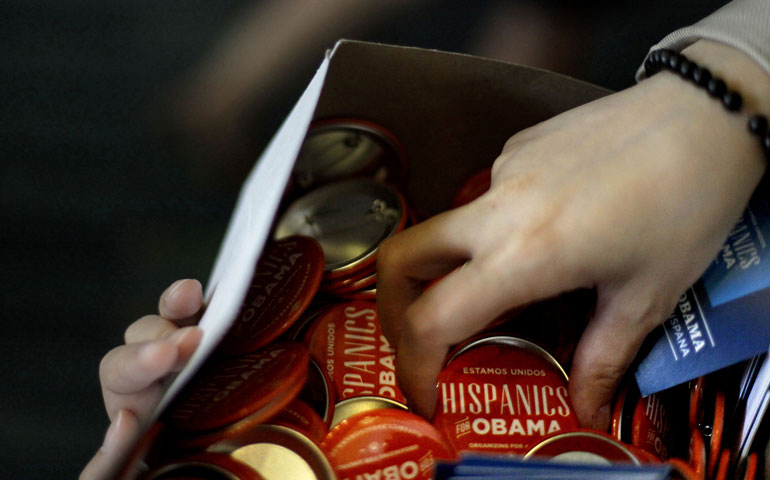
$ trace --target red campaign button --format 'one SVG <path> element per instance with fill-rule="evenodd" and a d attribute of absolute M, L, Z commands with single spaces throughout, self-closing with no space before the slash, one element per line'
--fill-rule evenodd
<path fill-rule="evenodd" d="M 303 389 L 299 394 L 298 398 L 313 409 L 317 413 L 324 423 L 327 430 L 331 424 L 334 414 L 336 400 L 334 388 L 331 380 L 321 368 L 315 360 L 311 357 L 308 373 L 308 378 L 306 384 Z"/>
<path fill-rule="evenodd" d="M 678 480 L 703 480 L 703 477 L 698 476 L 691 466 L 683 460 L 679 458 L 670 458 L 664 463 L 672 468 L 672 471 L 670 475 L 670 478 Z"/>
<path fill-rule="evenodd" d="M 436 459 L 455 459 L 455 454 L 440 433 L 421 417 L 405 411 L 392 409 L 379 409 L 359 414 L 344 420 L 332 429 L 324 440 L 321 446 L 340 479 L 379 478 L 428 479 L 432 478 Z"/>
<path fill-rule="evenodd" d="M 747 457 L 745 472 L 744 476 L 744 480 L 754 480 L 757 478 L 758 464 L 758 452 L 753 452 Z"/>
<path fill-rule="evenodd" d="M 612 437 L 619 441 L 623 442 L 622 432 L 624 424 L 624 408 L 628 394 L 628 386 L 623 385 L 619 388 L 613 401 L 613 405 L 611 418 L 610 431 Z"/>
<path fill-rule="evenodd" d="M 235 478 L 241 480 L 263 480 L 261 476 L 249 466 L 223 453 L 202 452 L 191 456 L 169 462 L 147 473 L 140 478 L 144 480 L 179 479 L 196 479 L 229 480 Z"/>
<path fill-rule="evenodd" d="M 569 462 L 598 464 L 617 463 L 625 463 L 640 464 L 639 460 L 627 447 L 604 432 L 587 429 L 575 429 L 577 430 L 552 435 L 543 440 L 527 452 L 526 458 L 535 457 L 548 458 L 554 460 Z"/>
<path fill-rule="evenodd" d="M 674 432 L 671 425 L 670 398 L 670 392 L 662 392 L 640 398 L 636 404 L 633 415 L 631 440 L 632 444 L 649 452 L 664 460 L 670 459 L 674 446 Z"/>
<path fill-rule="evenodd" d="M 709 450 L 707 472 L 709 478 L 713 477 L 714 472 L 719 454 L 722 447 L 724 430 L 725 416 L 725 396 L 724 392 L 721 388 L 715 392 L 714 401 L 714 415 L 711 424 L 711 437 L 709 445 Z"/>
<path fill-rule="evenodd" d="M 689 465 L 700 479 L 706 479 L 706 448 L 703 436 L 698 428 L 693 428 L 690 430 L 689 459 Z"/>
<path fill-rule="evenodd" d="M 319 446 L 303 434 L 293 429 L 278 425 L 261 424 L 237 437 L 222 440 L 208 447 L 206 451 L 226 454 L 248 465 L 267 479 L 318 480 L 336 480 L 333 469 Z"/>
<path fill-rule="evenodd" d="M 703 415 L 704 393 L 707 380 L 705 376 L 702 376 L 690 382 L 689 420 L 688 425 L 691 429 L 699 426 L 703 421 Z"/>
<path fill-rule="evenodd" d="M 361 277 L 356 276 L 334 283 L 329 284 L 328 286 L 322 287 L 325 292 L 334 295 L 339 295 L 348 294 L 367 289 L 375 285 L 377 277 L 375 270 L 370 273 L 365 271 Z"/>
<path fill-rule="evenodd" d="M 314 190 L 292 202 L 278 221 L 275 228 L 274 238 L 282 238 L 299 234 L 314 237 L 321 245 L 325 256 L 324 281 L 329 282 L 350 277 L 374 268 L 378 246 L 384 240 L 402 230 L 406 224 L 406 203 L 402 194 L 392 186 L 371 179 L 359 178 L 329 184 Z"/>
<path fill-rule="evenodd" d="M 488 191 L 491 185 L 491 168 L 486 168 L 474 174 L 464 182 L 455 194 L 450 204 L 450 208 L 456 208 L 469 203 L 476 199 Z"/>
<path fill-rule="evenodd" d="M 624 446 L 638 459 L 641 464 L 660 464 L 664 462 L 661 459 L 654 455 L 640 448 L 633 445 L 624 443 Z"/>
<path fill-rule="evenodd" d="M 361 301 L 376 302 L 376 287 L 371 289 L 365 290 L 349 293 L 339 295 L 341 299 L 352 301 Z"/>
<path fill-rule="evenodd" d="M 360 396 L 381 396 L 405 403 L 405 398 L 396 383 L 395 362 L 395 352 L 382 333 L 378 319 L 375 302 L 354 301 L 339 304 L 330 308 L 320 315 L 306 335 L 305 342 L 312 355 L 332 380 L 335 386 L 337 400 Z"/>
<path fill-rule="evenodd" d="M 311 237 L 295 236 L 268 243 L 255 269 L 254 275 L 238 316 L 219 347 L 222 352 L 235 355 L 251 352 L 275 340 L 295 323 L 310 304 L 320 285 L 323 274 L 324 259 L 321 245 Z"/>
<path fill-rule="evenodd" d="M 320 415 L 308 405 L 300 399 L 296 399 L 274 417 L 267 422 L 273 425 L 278 425 L 290 428 L 306 436 L 316 443 L 320 444 L 327 432 L 327 427 Z"/>
<path fill-rule="evenodd" d="M 729 466 L 731 461 L 731 449 L 724 449 L 720 454 L 717 464 L 717 467 L 714 473 L 713 480 L 726 480 Z"/>
<path fill-rule="evenodd" d="M 363 119 L 342 117 L 319 120 L 311 124 L 297 159 L 292 175 L 294 182 L 303 189 L 346 178 L 360 176 L 397 181 L 402 178 L 406 170 L 407 158 L 406 151 L 398 138 L 382 126 Z"/>
<path fill-rule="evenodd" d="M 552 357 L 547 352 L 528 341 L 512 337 L 496 336 L 473 341 L 466 350 L 459 350 L 438 376 L 438 398 L 433 423 L 448 439 L 456 451 L 486 451 L 500 453 L 523 453 L 547 435 L 574 429 L 578 423 L 569 401 L 566 376 Z"/>
<path fill-rule="evenodd" d="M 218 428 L 248 417 L 250 424 L 259 423 L 273 416 L 291 401 L 304 385 L 308 373 L 309 353 L 303 345 L 295 342 L 274 344 L 259 351 L 242 356 L 221 358 L 218 362 L 208 365 L 202 369 L 171 405 L 166 418 L 169 426 L 177 430 L 187 432 L 198 432 Z"/>

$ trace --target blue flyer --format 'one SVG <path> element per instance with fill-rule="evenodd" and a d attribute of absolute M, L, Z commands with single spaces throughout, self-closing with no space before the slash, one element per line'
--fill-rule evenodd
<path fill-rule="evenodd" d="M 770 251 L 767 244 L 770 239 L 770 203 L 767 196 L 755 195 L 729 235 L 721 250 L 698 282 L 682 294 L 675 309 L 663 325 L 654 332 L 648 340 L 652 346 L 640 362 L 635 374 L 642 395 L 646 396 L 766 352 L 770 343 Z"/>
<path fill-rule="evenodd" d="M 484 480 L 491 479 L 500 480 L 555 479 L 592 480 L 600 478 L 607 480 L 615 479 L 632 480 L 669 480 L 671 471 L 670 467 L 663 465 L 644 465 L 593 463 L 563 463 L 553 459 L 524 459 L 507 456 L 475 455 L 463 455 L 458 462 L 443 462 L 438 464 L 434 476 L 435 480 Z"/>

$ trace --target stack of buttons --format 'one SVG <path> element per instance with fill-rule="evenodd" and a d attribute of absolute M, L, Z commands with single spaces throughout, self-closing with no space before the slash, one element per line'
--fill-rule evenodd
<path fill-rule="evenodd" d="M 295 342 L 278 342 L 252 353 L 233 357 L 221 357 L 207 364 L 175 400 L 163 420 L 170 429 L 177 445 L 183 448 L 193 448 L 204 447 L 222 438 L 236 435 L 271 418 L 292 402 L 302 388 L 307 377 L 309 361 L 309 353 L 305 347 Z"/>
<path fill-rule="evenodd" d="M 275 238 L 280 239 L 294 235 L 303 235 L 315 238 L 322 246 L 325 259 L 323 279 L 321 290 L 328 294 L 351 299 L 374 299 L 376 279 L 376 255 L 378 246 L 382 241 L 407 227 L 408 213 L 406 203 L 402 195 L 391 185 L 370 179 L 357 178 L 331 183 L 313 190 L 294 201 L 280 217 L 275 230 Z"/>
<path fill-rule="evenodd" d="M 408 158 L 398 138 L 382 126 L 366 120 L 350 118 L 331 118 L 313 122 L 298 157 L 292 176 L 292 202 L 282 215 L 275 230 L 275 238 L 296 234 L 309 235 L 322 243 L 326 259 L 322 292 L 345 299 L 374 300 L 376 293 L 375 259 L 377 247 L 381 241 L 416 222 L 415 216 L 396 187 L 404 177 Z"/>

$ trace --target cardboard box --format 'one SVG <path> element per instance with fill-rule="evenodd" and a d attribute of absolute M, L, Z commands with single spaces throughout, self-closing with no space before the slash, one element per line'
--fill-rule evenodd
<path fill-rule="evenodd" d="M 492 164 L 508 138 L 517 132 L 565 111 L 608 94 L 608 90 L 551 72 L 465 55 L 352 41 L 340 41 L 327 55 L 305 91 L 245 181 L 206 289 L 207 310 L 200 323 L 205 333 L 201 345 L 185 369 L 177 376 L 156 410 L 155 419 L 206 360 L 235 319 L 249 284 L 254 266 L 267 240 L 294 163 L 310 123 L 316 119 L 341 116 L 365 119 L 384 126 L 401 140 L 409 156 L 407 177 L 401 188 L 409 203 L 419 211 L 429 215 L 445 210 L 458 186 L 473 173 Z"/>

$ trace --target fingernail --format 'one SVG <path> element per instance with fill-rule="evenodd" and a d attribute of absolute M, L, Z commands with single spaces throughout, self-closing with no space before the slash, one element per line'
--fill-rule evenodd
<path fill-rule="evenodd" d="M 124 416 L 123 410 L 120 410 L 117 416 L 114 420 L 110 425 L 105 435 L 104 441 L 100 451 L 107 453 L 111 451 L 114 445 L 117 433 L 119 429 Z"/>
<path fill-rule="evenodd" d="M 601 430 L 608 428 L 610 422 L 611 412 L 611 404 L 605 404 L 597 410 L 592 419 L 592 428 L 596 429 Z"/>
<path fill-rule="evenodd" d="M 166 295 L 166 299 L 171 299 L 175 294 L 181 285 L 181 284 L 186 280 L 182 279 L 174 282 L 167 290 Z"/>

